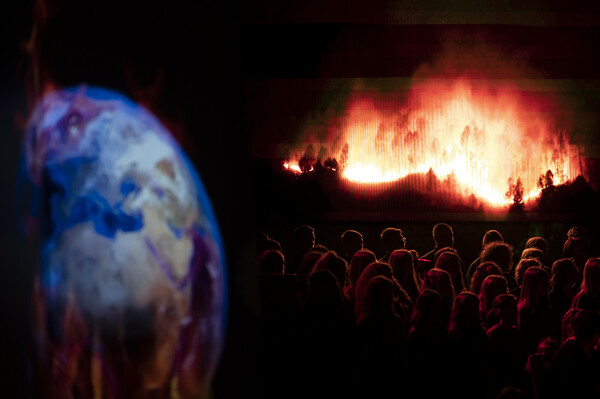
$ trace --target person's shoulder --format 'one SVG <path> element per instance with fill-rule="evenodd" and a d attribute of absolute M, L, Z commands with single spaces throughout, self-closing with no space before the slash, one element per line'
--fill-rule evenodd
<path fill-rule="evenodd" d="M 428 252 L 424 255 L 419 258 L 424 259 L 432 261 L 434 260 L 437 249 L 434 248 L 434 249 Z"/>

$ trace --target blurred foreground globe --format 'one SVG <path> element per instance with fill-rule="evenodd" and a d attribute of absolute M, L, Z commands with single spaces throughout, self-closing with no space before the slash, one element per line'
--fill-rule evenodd
<path fill-rule="evenodd" d="M 192 165 L 163 125 L 145 109 L 111 91 L 81 86 L 45 94 L 31 115 L 25 137 L 17 191 L 23 229 L 36 251 L 36 273 L 33 304 L 33 327 L 32 386 L 37 387 L 33 397 L 132 398 L 144 397 L 177 398 L 202 397 L 206 394 L 220 354 L 224 337 L 225 305 L 225 271 L 218 228 L 206 193 Z"/>

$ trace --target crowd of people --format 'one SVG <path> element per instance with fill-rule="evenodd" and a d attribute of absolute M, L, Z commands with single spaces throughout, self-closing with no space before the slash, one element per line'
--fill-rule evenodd
<path fill-rule="evenodd" d="M 434 249 L 424 255 L 407 248 L 402 230 L 389 227 L 380 232 L 380 241 L 385 254 L 377 259 L 374 251 L 365 248 L 362 233 L 348 229 L 340 235 L 343 250 L 338 253 L 316 243 L 314 228 L 304 224 L 294 229 L 297 252 L 287 257 L 279 242 L 262 232 L 258 245 L 258 267 L 263 330 L 261 366 L 266 376 L 265 397 L 404 397 L 518 398 L 537 399 L 570 397 L 579 398 L 600 397 L 600 356 L 598 344 L 600 336 L 600 258 L 596 258 L 590 233 L 577 225 L 570 230 L 562 243 L 548 242 L 544 237 L 530 237 L 524 248 L 515 248 L 496 230 L 488 230 L 482 238 L 481 252 L 471 261 L 454 249 L 454 232 L 450 225 L 440 222 L 432 230 Z M 548 259 L 549 245 L 562 245 L 562 258 Z"/>

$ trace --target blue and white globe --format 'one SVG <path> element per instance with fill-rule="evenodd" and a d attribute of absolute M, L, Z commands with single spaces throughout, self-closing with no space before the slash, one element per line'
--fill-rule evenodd
<path fill-rule="evenodd" d="M 192 397 L 205 390 L 215 370 L 223 343 L 226 306 L 226 281 L 223 252 L 218 227 L 206 193 L 191 163 L 164 126 L 148 111 L 116 93 L 103 89 L 80 86 L 75 88 L 53 91 L 43 96 L 30 118 L 24 140 L 22 162 L 18 183 L 18 192 L 24 230 L 39 249 L 34 305 L 34 326 L 38 352 L 36 362 L 42 376 L 53 382 L 50 391 L 57 393 L 67 390 L 92 390 L 91 394 L 111 392 L 110 397 L 125 397 L 144 390 L 163 390 L 179 397 Z M 56 362 L 65 363 L 57 371 Z"/>

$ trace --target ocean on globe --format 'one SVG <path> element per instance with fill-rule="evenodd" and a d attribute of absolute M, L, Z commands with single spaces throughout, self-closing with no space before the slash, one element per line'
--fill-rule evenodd
<path fill-rule="evenodd" d="M 35 397 L 143 397 L 146 391 L 162 397 L 197 397 L 206 393 L 221 354 L 226 316 L 226 280 L 222 245 L 217 224 L 208 197 L 192 164 L 164 126 L 146 109 L 110 90 L 82 86 L 49 92 L 42 97 L 29 119 L 24 139 L 17 191 L 17 199 L 23 230 L 36 249 L 36 267 L 32 313 L 33 342 L 31 375 L 38 389 Z"/>

